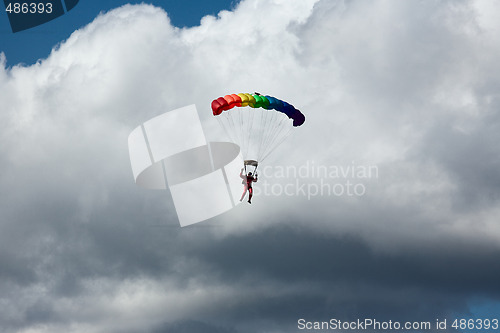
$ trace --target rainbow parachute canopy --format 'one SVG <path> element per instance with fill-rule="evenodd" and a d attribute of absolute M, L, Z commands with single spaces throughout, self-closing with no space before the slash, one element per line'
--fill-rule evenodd
<path fill-rule="evenodd" d="M 218 99 L 213 100 L 211 105 L 214 116 L 220 115 L 223 111 L 229 110 L 235 107 L 244 107 L 248 106 L 254 108 L 262 108 L 268 110 L 275 110 L 284 113 L 288 118 L 293 119 L 293 127 L 301 126 L 305 121 L 305 116 L 297 109 L 292 105 L 286 102 L 271 96 L 265 96 L 258 94 L 238 93 L 240 94 L 232 94 L 217 98 Z"/>

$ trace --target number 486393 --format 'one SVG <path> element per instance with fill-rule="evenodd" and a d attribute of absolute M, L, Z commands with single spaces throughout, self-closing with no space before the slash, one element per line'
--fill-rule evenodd
<path fill-rule="evenodd" d="M 499 320 L 497 319 L 460 319 L 455 319 L 451 325 L 454 329 L 467 330 L 495 330 L 499 329 Z"/>
<path fill-rule="evenodd" d="M 53 8 L 51 2 L 43 3 L 20 3 L 17 2 L 13 3 L 9 3 L 6 8 L 6 12 L 10 14 L 37 14 L 35 13 L 42 14 L 48 14 L 52 13 Z"/>

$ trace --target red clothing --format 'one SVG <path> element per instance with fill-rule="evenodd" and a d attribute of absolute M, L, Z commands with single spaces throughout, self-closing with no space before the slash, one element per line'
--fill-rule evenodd
<path fill-rule="evenodd" d="M 257 177 L 250 176 L 246 175 L 243 174 L 243 169 L 240 173 L 240 176 L 243 180 L 243 184 L 245 184 L 245 181 L 247 186 L 249 188 L 253 187 L 252 186 L 252 182 L 257 182 Z"/>
<path fill-rule="evenodd" d="M 246 180 L 247 186 L 248 188 L 252 188 L 252 182 L 256 182 L 258 180 L 252 176 L 246 176 Z"/>
<path fill-rule="evenodd" d="M 254 178 L 253 176 L 245 175 L 243 173 L 243 168 L 240 173 L 240 177 L 243 179 L 242 184 L 244 184 L 244 190 L 242 195 L 240 201 L 242 201 L 248 190 L 249 194 L 249 198 L 248 202 L 251 203 L 251 199 L 253 194 L 252 183 L 257 181 L 257 177 Z"/>

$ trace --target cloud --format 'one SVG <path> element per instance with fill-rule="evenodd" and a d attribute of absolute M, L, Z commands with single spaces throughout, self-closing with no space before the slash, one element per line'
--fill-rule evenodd
<path fill-rule="evenodd" d="M 101 15 L 54 48 L 49 57 L 31 66 L 6 67 L 3 54 L 0 69 L 1 130 L 0 219 L 0 320 L 3 331 L 39 332 L 178 332 L 202 330 L 208 332 L 294 331 L 299 318 L 328 321 L 332 315 L 344 320 L 367 316 L 396 320 L 428 320 L 471 311 L 470 300 L 498 300 L 499 211 L 498 106 L 498 23 L 492 16 L 494 4 L 481 1 L 401 2 L 246 0 L 232 10 L 203 18 L 198 27 L 180 29 L 172 26 L 165 11 L 150 5 L 126 5 Z M 261 191 L 251 207 L 243 206 L 192 228 L 179 228 L 170 193 L 142 190 L 134 185 L 126 144 L 129 132 L 141 123 L 166 111 L 196 103 L 209 140 L 225 140 L 208 107 L 212 99 L 227 93 L 257 90 L 288 100 L 305 113 L 308 120 L 271 156 L 256 191 Z M 293 175 L 294 170 L 344 170 L 355 167 L 376 167 L 376 177 Z M 308 194 L 322 184 L 332 186 L 348 181 L 361 184 L 365 192 L 361 196 Z M 293 195 L 271 193 L 287 188 Z"/>

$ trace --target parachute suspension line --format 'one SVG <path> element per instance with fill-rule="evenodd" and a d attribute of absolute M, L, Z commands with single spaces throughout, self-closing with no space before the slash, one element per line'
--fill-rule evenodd
<path fill-rule="evenodd" d="M 269 140 L 275 128 L 276 121 L 277 115 L 278 117 L 278 112 L 273 112 L 267 111 L 266 115 L 267 115 L 264 126 L 265 129 L 263 133 L 263 143 L 261 147 L 260 148 L 259 156 L 262 157 L 264 152 L 269 145 L 270 141 L 271 140 Z"/>
<path fill-rule="evenodd" d="M 234 126 L 231 125 L 232 121 L 228 115 L 223 113 L 217 118 L 221 118 L 221 122 L 226 125 L 224 127 L 224 128 L 229 134 L 229 136 L 235 139 L 237 139 L 234 132 Z"/>
<path fill-rule="evenodd" d="M 253 121 L 255 114 L 256 109 L 252 109 L 249 113 L 249 118 L 247 128 L 248 128 L 247 133 L 247 141 L 249 147 L 251 138 L 253 135 L 252 131 L 253 129 Z M 247 148 L 250 149 L 250 147 Z M 249 157 L 251 157 L 250 155 Z"/>
<path fill-rule="evenodd" d="M 234 142 L 233 140 L 234 140 L 233 138 L 228 131 L 222 119 L 222 117 L 217 117 L 217 120 L 219 124 L 223 129 L 226 134 L 230 140 Z"/>
<path fill-rule="evenodd" d="M 281 125 L 278 125 L 278 131 L 274 138 L 274 140 L 276 140 L 278 141 L 277 145 L 278 145 L 283 141 L 280 141 L 283 136 L 287 137 L 293 127 L 293 121 L 284 117 L 281 121 L 280 123 L 285 123 L 286 126 Z"/>
<path fill-rule="evenodd" d="M 263 150 L 260 155 L 264 155 L 265 152 L 271 143 L 271 139 L 273 135 L 273 133 L 276 129 L 277 120 L 280 115 L 278 112 L 271 112 L 269 117 L 268 120 L 268 124 L 266 124 L 266 128 L 264 141 L 265 143 L 262 148 Z"/>
<path fill-rule="evenodd" d="M 233 112 L 223 111 L 227 113 L 227 116 L 230 120 L 232 129 L 235 131 L 235 136 L 237 137 L 237 141 L 236 142 L 240 143 L 241 141 L 241 133 L 239 121 L 238 116 L 236 113 Z M 240 144 L 239 143 L 241 151 L 243 152 L 243 146 Z"/>
<path fill-rule="evenodd" d="M 269 112 L 265 114 L 269 114 L 269 117 L 266 117 L 264 126 L 265 130 L 263 133 L 263 136 L 262 145 L 259 149 L 259 158 L 263 157 L 264 153 L 265 153 L 266 149 L 268 149 L 271 143 L 273 134 L 276 131 L 278 122 L 277 118 L 282 115 L 277 112 Z"/>
<path fill-rule="evenodd" d="M 244 116 L 241 110 L 232 110 L 235 112 L 228 112 L 229 118 L 230 116 L 233 121 L 234 127 L 237 132 L 238 137 L 238 141 L 237 142 L 241 144 L 241 151 L 244 158 L 247 152 L 247 148 L 244 141 L 244 130 L 243 132 L 244 126 Z"/>
<path fill-rule="evenodd" d="M 239 128 L 235 118 L 232 113 L 227 112 L 223 113 L 228 124 L 228 128 L 233 131 L 232 132 L 233 137 L 238 140 L 232 141 L 235 142 L 241 142 L 242 130 L 243 129 Z M 241 147 L 242 155 L 244 151 L 244 147 Z"/>
<path fill-rule="evenodd" d="M 227 123 L 228 122 L 227 117 L 222 117 L 218 116 L 220 117 L 216 117 L 218 121 L 220 126 L 224 129 L 225 132 L 228 136 L 231 141 L 234 142 L 235 142 L 236 137 L 235 139 L 234 134 L 229 128 Z"/>
<path fill-rule="evenodd" d="M 276 148 L 280 146 L 283 141 L 290 135 L 292 127 L 290 127 L 286 132 L 286 133 L 278 143 L 263 156 L 262 160 L 266 159 Z"/>
<path fill-rule="evenodd" d="M 241 125 L 240 131 L 242 136 L 241 142 L 243 143 L 244 149 L 244 156 L 245 160 L 248 156 L 248 152 L 250 144 L 248 142 L 246 133 L 248 132 L 248 117 L 249 119 L 248 113 L 246 113 L 241 109 L 239 108 L 235 111 L 237 111 L 240 117 Z"/>
<path fill-rule="evenodd" d="M 239 123 L 238 131 L 240 135 L 240 140 L 241 144 L 243 147 L 243 159 L 248 153 L 248 145 L 246 141 L 245 140 L 245 133 L 244 129 L 245 129 L 247 115 L 239 109 L 235 109 L 236 113 L 238 117 L 238 125 Z"/>
<path fill-rule="evenodd" d="M 272 129 L 272 132 L 270 133 L 269 144 L 266 149 L 270 149 L 273 145 L 274 141 L 279 137 L 281 132 L 285 129 L 286 129 L 286 122 L 289 121 L 283 114 L 280 118 L 275 120 L 274 125 Z M 285 123 L 285 125 L 282 124 Z"/>
<path fill-rule="evenodd" d="M 264 144 L 265 134 L 267 128 L 265 125 L 267 124 L 267 120 L 269 116 L 267 111 L 261 110 L 259 110 L 260 114 L 260 123 L 261 129 L 265 129 L 262 131 L 260 131 L 260 137 L 257 153 L 258 158 L 260 161 L 262 148 Z"/>
<path fill-rule="evenodd" d="M 281 127 L 283 123 L 283 120 L 286 119 L 285 114 L 275 113 L 273 115 L 272 127 L 271 125 L 269 132 L 268 130 L 268 135 L 267 139 L 268 145 L 264 148 L 269 150 L 270 144 L 271 146 L 274 139 Z"/>
<path fill-rule="evenodd" d="M 274 134 L 270 140 L 269 145 L 268 143 L 267 148 L 264 153 L 264 157 L 263 159 L 266 157 L 273 151 L 284 141 L 291 131 L 292 127 L 290 123 L 290 126 L 283 126 L 282 124 L 285 122 L 290 122 L 290 120 L 285 117 L 281 117 L 283 118 L 277 123 L 275 127 Z"/>

